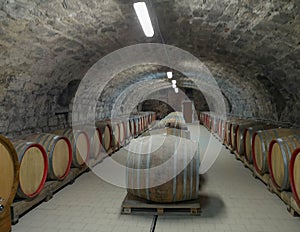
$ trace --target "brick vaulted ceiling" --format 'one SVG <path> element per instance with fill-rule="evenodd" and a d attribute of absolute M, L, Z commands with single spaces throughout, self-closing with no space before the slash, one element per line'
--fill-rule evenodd
<path fill-rule="evenodd" d="M 72 81 L 81 80 L 89 68 L 102 57 L 120 48 L 139 43 L 164 43 L 176 46 L 189 52 L 200 59 L 212 72 L 223 93 L 230 102 L 234 114 L 267 118 L 300 124 L 300 118 L 300 0 L 270 0 L 266 1 L 250 0 L 147 0 L 156 35 L 152 38 L 145 38 L 137 19 L 130 0 L 0 0 L 0 123 L 0 132 L 6 132 L 46 126 L 55 111 L 61 111 L 67 107 L 58 104 L 58 99 Z M 154 73 L 162 71 L 150 65 L 148 69 L 144 66 L 133 73 L 127 72 L 133 81 L 150 72 Z M 112 91 L 122 91 L 122 87 L 130 84 L 126 75 L 120 75 L 119 79 L 112 82 Z M 111 94 L 116 96 L 117 92 Z"/>

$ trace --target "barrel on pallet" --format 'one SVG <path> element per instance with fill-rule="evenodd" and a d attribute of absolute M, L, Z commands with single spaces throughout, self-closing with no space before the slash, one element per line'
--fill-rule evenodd
<path fill-rule="evenodd" d="M 243 131 L 244 143 L 244 154 L 246 161 L 250 164 L 254 163 L 253 162 L 252 151 L 252 141 L 253 135 L 256 131 L 260 130 L 264 130 L 278 128 L 279 126 L 274 124 L 259 122 L 258 124 L 245 128 L 244 133 Z"/>
<path fill-rule="evenodd" d="M 112 132 L 112 138 L 113 150 L 115 151 L 119 149 L 120 145 L 120 127 L 119 123 L 113 120 L 109 123 L 111 124 Z"/>
<path fill-rule="evenodd" d="M 258 122 L 259 121 L 250 120 L 246 120 L 237 123 L 233 126 L 234 128 L 234 141 L 232 147 L 236 150 L 239 155 L 244 155 L 244 130 L 249 127 L 252 126 L 256 125 Z"/>
<path fill-rule="evenodd" d="M 47 177 L 48 169 L 48 159 L 47 154 L 44 148 L 39 144 L 23 141 L 17 141 L 12 143 L 13 144 L 17 153 L 20 167 L 19 178 L 19 184 L 17 194 L 18 198 L 33 198 L 39 194 L 42 190 L 46 181 Z"/>
<path fill-rule="evenodd" d="M 131 151 L 128 153 L 126 174 L 127 182 L 127 188 L 128 192 L 134 195 L 154 202 L 165 203 L 175 202 L 194 199 L 198 198 L 199 180 L 199 167 L 200 163 L 199 156 L 199 151 L 197 144 L 188 139 L 177 137 L 178 136 L 155 134 L 157 135 L 146 136 L 131 141 L 129 149 Z"/>
<path fill-rule="evenodd" d="M 91 150 L 90 153 L 89 157 L 92 163 L 96 163 L 95 164 L 103 158 L 102 156 L 104 152 L 103 153 L 102 138 L 102 134 L 100 129 L 99 128 L 95 128 L 97 129 L 94 129 L 94 132 L 90 139 Z"/>
<path fill-rule="evenodd" d="M 252 122 L 252 121 L 245 119 L 233 119 L 235 120 L 231 120 L 229 124 L 230 135 L 230 139 L 228 141 L 228 145 L 230 145 L 232 149 L 236 149 L 236 130 L 241 123 L 241 125 L 243 124 Z"/>
<path fill-rule="evenodd" d="M 69 173 L 72 161 L 72 148 L 70 142 L 66 137 L 62 136 L 55 135 L 55 134 L 42 133 L 35 135 L 29 136 L 27 140 L 37 143 L 43 146 L 48 156 L 48 174 L 47 179 L 58 180 L 63 180 Z"/>
<path fill-rule="evenodd" d="M 16 194 L 19 180 L 19 166 L 18 157 L 14 148 L 10 141 L 4 137 L 0 135 L 0 232 L 11 232 L 11 222 L 10 207 Z"/>
<path fill-rule="evenodd" d="M 293 153 L 290 161 L 289 170 L 289 175 L 291 187 L 293 195 L 294 198 L 299 208 L 300 208 L 300 147 L 298 147 Z"/>
<path fill-rule="evenodd" d="M 280 138 L 273 140 L 270 144 L 268 156 L 268 165 L 270 173 L 271 178 L 274 185 L 277 189 L 281 191 L 290 189 L 289 170 L 290 159 L 294 150 L 298 147 L 300 147 L 300 135 L 291 135 L 291 136 Z"/>
<path fill-rule="evenodd" d="M 72 148 L 72 166 L 75 167 L 81 167 L 85 165 L 88 161 L 89 160 L 90 148 L 90 140 L 88 135 L 86 132 L 79 130 L 73 130 L 70 128 L 62 130 L 57 130 L 53 132 L 54 134 L 61 135 L 67 137 L 71 144 Z"/>
<path fill-rule="evenodd" d="M 219 120 L 218 127 L 218 135 L 221 141 L 224 142 L 225 136 L 225 124 L 226 122 L 224 118 L 220 118 Z"/>
<path fill-rule="evenodd" d="M 275 128 L 277 129 L 264 130 L 258 131 L 253 134 L 252 150 L 253 160 L 254 166 L 257 172 L 262 175 L 268 172 L 267 155 L 268 157 L 269 146 L 272 140 L 278 138 L 287 136 L 299 133 L 299 130 L 295 129 L 287 128 Z"/>
<path fill-rule="evenodd" d="M 230 119 L 232 118 L 228 119 L 225 122 L 225 137 L 224 142 L 228 147 L 231 143 L 231 123 L 232 123 L 234 119 Z"/>

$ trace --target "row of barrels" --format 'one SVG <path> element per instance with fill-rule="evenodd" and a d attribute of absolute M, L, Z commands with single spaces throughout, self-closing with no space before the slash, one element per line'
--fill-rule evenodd
<path fill-rule="evenodd" d="M 130 118 L 127 120 L 123 119 L 119 119 L 100 121 L 96 123 L 96 127 L 92 136 L 89 136 L 87 132 L 80 130 L 72 130 L 71 128 L 32 135 L 22 138 L 22 140 L 11 140 L 12 146 L 16 153 L 18 158 L 19 172 L 19 182 L 16 194 L 17 198 L 33 198 L 41 192 L 47 180 L 62 180 L 66 178 L 70 171 L 71 167 L 78 168 L 85 166 L 87 164 L 91 165 L 100 162 L 106 156 L 124 146 L 126 141 L 143 133 L 155 118 L 155 114 L 145 113 Z M 1 189 L 10 189 L 6 187 L 12 184 L 4 180 L 0 183 Z M 6 175 L 2 172 L 12 172 L 12 169 L 7 170 L 4 168 L 0 170 L 0 176 Z M 4 161 L 0 161 L 5 167 L 7 164 L 7 157 Z M 0 192 L 0 198 L 2 193 Z"/>
<path fill-rule="evenodd" d="M 253 164 L 256 172 L 261 175 L 269 174 L 273 184 L 279 191 L 292 191 L 294 198 L 300 208 L 300 129 L 285 126 L 278 123 L 262 121 L 258 120 L 244 119 L 232 117 L 224 117 L 208 112 L 204 112 L 200 114 L 200 122 L 213 133 L 217 135 L 224 144 L 240 156 L 243 156 L 247 163 Z"/>

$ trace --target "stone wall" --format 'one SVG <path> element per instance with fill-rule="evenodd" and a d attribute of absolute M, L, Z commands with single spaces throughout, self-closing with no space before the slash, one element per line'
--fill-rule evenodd
<path fill-rule="evenodd" d="M 201 60 L 213 74 L 226 100 L 227 107 L 232 114 L 236 115 L 284 121 L 299 125 L 300 121 L 299 93 L 300 61 L 300 5 L 298 0 L 282 1 L 283 0 L 262 1 L 214 0 L 210 1 L 194 0 L 152 0 L 152 5 L 149 9 L 152 17 L 157 17 L 158 25 L 154 19 L 155 36 L 151 39 L 145 38 L 129 1 L 115 0 L 63 0 L 44 1 L 40 0 L 7 0 L 0 3 L 0 133 L 11 136 L 39 131 L 45 131 L 68 126 L 65 116 L 69 110 L 69 105 L 78 83 L 93 64 L 106 55 L 120 48 L 139 43 L 165 43 L 179 47 L 189 52 Z M 158 80 L 161 73 L 167 70 L 160 67 L 146 64 L 137 71 L 126 71 L 112 82 L 111 88 L 107 89 L 108 96 L 101 98 L 98 109 L 100 118 L 109 116 L 111 105 L 123 90 L 142 80 L 154 84 L 157 89 L 164 87 L 164 82 Z M 188 83 L 182 88 L 191 88 Z M 164 39 L 160 38 L 159 28 Z M 142 93 L 137 93 L 142 100 Z M 186 80 L 182 76 L 182 83 Z"/>

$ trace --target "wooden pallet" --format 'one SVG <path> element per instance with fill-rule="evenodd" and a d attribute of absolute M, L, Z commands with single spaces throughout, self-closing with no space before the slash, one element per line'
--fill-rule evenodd
<path fill-rule="evenodd" d="M 273 182 L 270 179 L 270 183 L 268 188 L 270 192 L 274 193 L 275 194 L 287 205 L 287 209 L 291 214 L 293 216 L 300 216 L 300 208 L 297 204 L 293 196 L 292 192 L 285 191 L 281 191 L 277 190 Z"/>
<path fill-rule="evenodd" d="M 252 173 L 254 171 L 254 167 L 253 164 L 248 163 L 248 162 L 244 156 L 243 163 L 245 168 L 246 167 L 251 170 Z"/>
<path fill-rule="evenodd" d="M 269 187 L 268 185 L 268 190 L 272 193 L 276 194 L 285 204 L 290 206 L 291 204 L 291 200 L 292 194 L 291 192 L 283 191 L 278 190 L 275 186 L 272 180 L 270 178 Z"/>
<path fill-rule="evenodd" d="M 291 196 L 290 203 L 290 204 L 287 209 L 288 209 L 288 211 L 294 216 L 298 216 L 299 218 L 300 214 L 300 208 L 297 204 L 293 196 Z"/>
<path fill-rule="evenodd" d="M 243 162 L 244 164 L 244 156 L 242 156 L 239 154 L 238 153 L 235 149 L 233 152 L 237 160 L 239 160 Z"/>
<path fill-rule="evenodd" d="M 28 200 L 19 200 L 14 202 L 11 206 L 11 212 L 12 224 L 14 225 L 18 223 L 20 217 L 30 210 L 44 201 L 48 201 L 53 197 L 54 193 L 58 191 L 68 184 L 73 184 L 76 178 L 85 172 L 89 170 L 87 166 L 82 168 L 72 168 L 69 174 L 64 180 L 60 181 L 48 181 L 39 195 L 32 199 Z"/>
<path fill-rule="evenodd" d="M 258 173 L 255 169 L 254 167 L 253 170 L 253 175 L 256 179 L 260 179 L 265 185 L 269 186 L 270 180 L 271 182 L 270 176 L 271 175 L 267 174 L 262 175 Z"/>
<path fill-rule="evenodd" d="M 152 203 L 146 200 L 136 197 L 131 194 L 128 193 L 124 199 L 122 204 L 122 208 L 121 213 L 124 214 L 134 214 L 167 215 L 200 215 L 201 211 L 200 204 L 200 199 L 188 201 L 176 203 L 162 204 L 156 203 Z"/>

